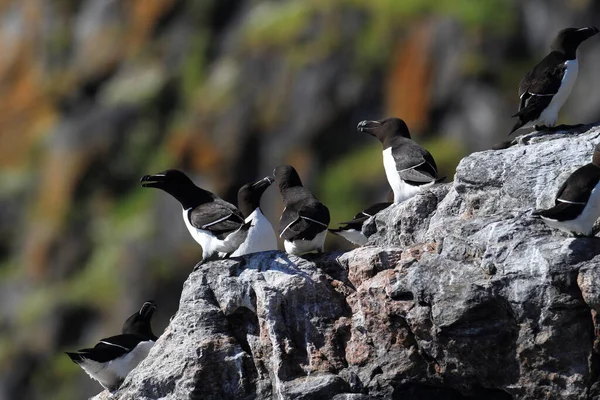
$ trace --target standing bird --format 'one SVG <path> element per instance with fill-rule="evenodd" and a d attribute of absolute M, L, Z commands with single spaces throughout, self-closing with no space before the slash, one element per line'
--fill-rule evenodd
<path fill-rule="evenodd" d="M 274 230 L 271 224 L 261 211 L 260 202 L 262 195 L 265 191 L 274 181 L 272 177 L 266 177 L 258 181 L 246 184 L 239 189 L 238 194 L 238 207 L 245 218 L 245 223 L 251 223 L 246 240 L 230 256 L 241 256 L 241 255 L 264 251 L 277 250 L 277 241 Z"/>
<path fill-rule="evenodd" d="M 592 234 L 594 224 L 600 216 L 600 143 L 595 148 L 591 162 L 579 168 L 569 176 L 557 193 L 554 207 L 534 212 L 533 216 L 539 217 L 549 226 L 574 234 L 579 234 L 588 236 Z"/>
<path fill-rule="evenodd" d="M 398 118 L 388 118 L 377 121 L 361 121 L 356 128 L 360 132 L 365 132 L 377 138 L 383 145 L 383 162 L 387 178 L 394 194 L 394 203 L 400 203 L 412 197 L 421 191 L 430 187 L 434 184 L 445 179 L 445 177 L 438 177 L 437 165 L 430 153 L 412 140 L 408 129 L 404 121 Z"/>
<path fill-rule="evenodd" d="M 219 258 L 219 253 L 227 255 L 236 251 L 247 238 L 251 223 L 246 223 L 242 214 L 235 206 L 227 202 L 210 192 L 198 187 L 182 171 L 171 169 L 154 175 L 146 175 L 141 178 L 142 187 L 160 188 L 179 201 L 183 209 L 183 219 L 192 237 L 201 245 L 203 252 L 203 261 Z"/>
<path fill-rule="evenodd" d="M 311 192 L 303 187 L 299 176 L 294 168 L 288 165 L 278 166 L 274 171 L 274 178 L 278 184 L 283 201 L 284 207 L 279 224 L 279 236 L 284 239 L 284 246 L 287 253 L 297 255 L 312 251 L 323 252 L 325 239 L 330 219 L 329 209 L 313 196 Z"/>
<path fill-rule="evenodd" d="M 354 244 L 361 246 L 365 245 L 369 239 L 362 229 L 365 222 L 379 212 L 394 204 L 390 202 L 383 202 L 381 203 L 377 203 L 356 214 L 352 220 L 340 223 L 341 227 L 333 229 L 329 229 L 329 232 L 343 237 L 347 240 Z"/>
<path fill-rule="evenodd" d="M 126 320 L 122 328 L 122 334 L 102 339 L 95 347 L 80 350 L 73 353 L 69 352 L 65 353 L 93 379 L 97 380 L 103 387 L 111 392 L 117 390 L 129 372 L 135 368 L 148 354 L 157 339 L 151 328 L 151 319 L 156 307 L 155 302 L 147 301 L 142 305 L 141 309 Z"/>
<path fill-rule="evenodd" d="M 510 134 L 523 127 L 535 126 L 535 130 L 542 130 L 555 125 L 558 119 L 558 114 L 573 89 L 578 73 L 577 49 L 582 42 L 599 32 L 598 28 L 592 26 L 580 28 L 567 28 L 560 31 L 550 46 L 552 51 L 531 70 L 527 73 L 520 83 L 519 88 L 520 103 L 518 112 L 512 116 L 519 119 L 512 129 Z"/>

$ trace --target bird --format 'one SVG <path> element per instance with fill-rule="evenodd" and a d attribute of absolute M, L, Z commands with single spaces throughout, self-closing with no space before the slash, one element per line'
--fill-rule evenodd
<path fill-rule="evenodd" d="M 146 357 L 157 339 L 151 328 L 151 320 L 157 305 L 152 301 L 146 301 L 142 306 L 139 311 L 130 316 L 125 322 L 122 328 L 122 334 L 102 339 L 92 348 L 82 349 L 76 352 L 66 352 L 72 361 L 77 364 L 93 379 L 99 382 L 103 387 L 111 392 L 117 390 L 127 375 Z"/>
<path fill-rule="evenodd" d="M 245 218 L 238 208 L 210 192 L 195 185 L 190 178 L 181 171 L 174 169 L 170 169 L 153 175 L 146 175 L 141 178 L 142 187 L 158 188 L 166 192 L 179 201 L 183 210 L 183 220 L 189 232 L 194 239 L 202 248 L 202 261 L 207 261 L 226 257 L 236 251 L 246 239 L 251 226 L 251 222 L 245 222 Z"/>
<path fill-rule="evenodd" d="M 558 113 L 568 98 L 575 84 L 579 67 L 577 57 L 577 49 L 581 43 L 599 32 L 598 28 L 591 26 L 580 28 L 567 28 L 560 31 L 551 44 L 551 52 L 523 77 L 519 85 L 519 96 L 520 100 L 518 112 L 511 117 L 519 117 L 509 135 L 520 128 L 534 126 L 536 131 L 554 127 L 558 119 Z"/>
<path fill-rule="evenodd" d="M 279 223 L 279 235 L 284 241 L 284 247 L 287 253 L 294 255 L 299 255 L 312 251 L 323 252 L 325 240 L 330 219 L 329 209 L 313 195 L 308 189 L 304 188 L 296 170 L 291 165 L 283 165 L 275 168 L 273 175 L 279 187 L 284 206 Z"/>
<path fill-rule="evenodd" d="M 343 237 L 347 240 L 354 244 L 361 246 L 365 245 L 367 243 L 368 239 L 362 229 L 365 222 L 379 212 L 390 206 L 393 202 L 381 202 L 373 205 L 356 214 L 352 220 L 345 222 L 341 222 L 340 225 L 345 225 L 338 228 L 329 229 L 329 232 Z"/>
<path fill-rule="evenodd" d="M 263 194 L 266 190 L 275 180 L 269 176 L 259 180 L 243 185 L 238 192 L 238 207 L 245 219 L 245 223 L 251 223 L 246 240 L 231 254 L 232 257 L 237 256 L 264 251 L 277 250 L 277 239 L 272 225 L 264 215 L 260 207 L 260 201 Z"/>
<path fill-rule="evenodd" d="M 532 216 L 540 218 L 549 226 L 577 235 L 591 236 L 593 227 L 600 214 L 600 143 L 595 148 L 591 162 L 579 168 L 572 173 L 558 190 L 553 207 L 545 210 L 533 211 Z"/>
<path fill-rule="evenodd" d="M 438 182 L 444 181 L 445 177 L 439 177 L 435 161 L 429 152 L 412 140 L 407 126 L 404 121 L 398 118 L 387 118 L 376 121 L 361 121 L 357 127 L 357 131 L 367 133 L 377 138 L 383 145 L 383 163 L 387 178 L 394 194 L 394 203 L 399 203 L 404 201 Z"/>

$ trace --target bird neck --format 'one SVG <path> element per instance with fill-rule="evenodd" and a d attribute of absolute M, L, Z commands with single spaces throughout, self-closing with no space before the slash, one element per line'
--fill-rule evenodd
<path fill-rule="evenodd" d="M 179 201 L 183 208 L 187 210 L 187 209 L 196 207 L 202 204 L 210 202 L 214 200 L 214 195 L 211 193 L 203 189 L 196 186 L 192 186 L 184 189 L 178 190 L 174 192 L 169 192 L 175 199 Z"/>

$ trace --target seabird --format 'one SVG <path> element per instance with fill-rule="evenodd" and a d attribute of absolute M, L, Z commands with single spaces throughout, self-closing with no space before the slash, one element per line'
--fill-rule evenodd
<path fill-rule="evenodd" d="M 412 197 L 421 191 L 446 178 L 438 176 L 437 165 L 430 153 L 412 140 L 408 129 L 404 121 L 398 118 L 388 118 L 377 121 L 361 121 L 356 128 L 360 132 L 365 132 L 377 138 L 383 145 L 383 163 L 388 181 L 394 193 L 394 203 L 400 203 Z"/>
<path fill-rule="evenodd" d="M 66 352 L 72 361 L 79 365 L 91 378 L 97 381 L 106 389 L 112 392 L 117 390 L 129 372 L 135 368 L 148 354 L 157 339 L 151 328 L 151 319 L 156 307 L 155 302 L 147 301 L 142 305 L 141 309 L 126 320 L 122 328 L 122 334 L 102 339 L 95 347 L 80 350 L 76 352 Z"/>
<path fill-rule="evenodd" d="M 230 255 L 237 256 L 264 251 L 277 250 L 277 239 L 272 225 L 264 215 L 260 207 L 260 202 L 262 195 L 265 191 L 274 181 L 272 177 L 266 177 L 258 181 L 246 184 L 239 189 L 238 194 L 238 207 L 245 219 L 245 223 L 251 223 L 246 240 Z"/>
<path fill-rule="evenodd" d="M 588 236 L 592 234 L 594 224 L 600 215 L 600 143 L 595 148 L 591 162 L 579 168 L 569 176 L 557 193 L 554 207 L 534 212 L 533 216 L 539 216 L 547 225 L 576 235 L 580 234 Z"/>
<path fill-rule="evenodd" d="M 367 220 L 394 203 L 388 202 L 383 202 L 381 203 L 377 203 L 356 214 L 352 220 L 340 223 L 341 227 L 333 229 L 329 229 L 329 232 L 343 237 L 347 240 L 354 244 L 361 246 L 365 245 L 369 239 L 362 230 L 363 225 Z"/>
<path fill-rule="evenodd" d="M 142 187 L 160 188 L 180 202 L 183 210 L 183 219 L 192 237 L 201 245 L 203 252 L 203 261 L 219 258 L 222 255 L 226 256 L 235 252 L 246 239 L 252 223 L 246 223 L 242 214 L 239 209 L 210 192 L 196 186 L 182 171 L 172 169 L 153 175 L 146 175 L 141 178 Z"/>
<path fill-rule="evenodd" d="M 324 243 L 330 219 L 329 209 L 313 196 L 311 192 L 303 187 L 299 176 L 294 168 L 288 165 L 278 166 L 274 171 L 274 177 L 279 187 L 283 200 L 284 207 L 279 224 L 279 236 L 284 239 L 284 246 L 287 253 L 295 255 L 313 251 L 324 252 Z"/>
<path fill-rule="evenodd" d="M 558 114 L 574 87 L 578 72 L 577 48 L 584 41 L 599 32 L 598 28 L 592 26 L 580 28 L 567 28 L 560 31 L 550 46 L 551 52 L 531 70 L 527 73 L 520 83 L 519 88 L 520 103 L 518 112 L 512 116 L 520 118 L 512 129 L 511 134 L 518 129 L 534 125 L 535 130 L 542 130 L 555 125 L 558 119 Z"/>

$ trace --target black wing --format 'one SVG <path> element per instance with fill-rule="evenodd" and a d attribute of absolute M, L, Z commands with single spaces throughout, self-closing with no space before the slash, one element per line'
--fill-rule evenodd
<path fill-rule="evenodd" d="M 128 353 L 136 347 L 140 342 L 149 340 L 140 336 L 132 334 L 123 334 L 101 339 L 99 343 L 93 348 L 82 349 L 75 353 L 67 353 L 74 362 L 82 361 L 84 359 L 89 359 L 100 363 L 107 362 L 122 356 Z"/>
<path fill-rule="evenodd" d="M 188 216 L 190 222 L 195 228 L 209 231 L 221 239 L 229 233 L 238 229 L 244 223 L 244 219 L 240 211 L 233 205 L 222 200 L 218 199 L 212 202 L 203 204 L 190 210 Z"/>
<path fill-rule="evenodd" d="M 600 168 L 590 163 L 578 169 L 572 174 L 568 178 L 558 191 L 555 201 L 555 206 L 547 210 L 540 211 L 536 214 L 559 221 L 572 220 L 581 214 L 590 196 L 592 191 L 600 181 Z"/>
<path fill-rule="evenodd" d="M 437 166 L 434 159 L 428 151 L 414 142 L 411 141 L 402 145 L 402 151 L 393 152 L 397 170 L 401 179 L 410 184 L 417 186 L 430 183 L 436 181 L 438 178 Z"/>
<path fill-rule="evenodd" d="M 559 90 L 566 68 L 564 56 L 556 52 L 552 52 L 526 74 L 519 84 L 519 98 L 520 96 L 519 111 L 512 117 L 518 117 L 522 122 L 519 127 L 530 121 L 536 120 L 544 109 L 549 105 L 553 97 Z"/>
<path fill-rule="evenodd" d="M 291 241 L 298 240 L 310 240 L 327 228 L 330 221 L 330 216 L 328 208 L 324 204 L 314 198 L 312 201 L 303 203 L 298 211 L 292 206 L 286 208 L 282 214 L 279 226 L 279 236 L 285 240 Z"/>

